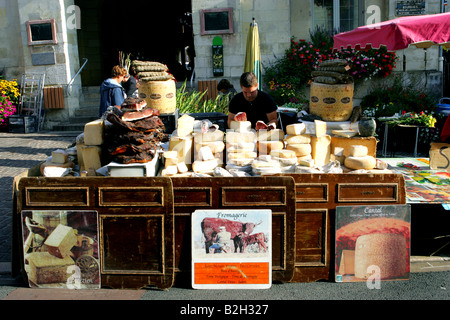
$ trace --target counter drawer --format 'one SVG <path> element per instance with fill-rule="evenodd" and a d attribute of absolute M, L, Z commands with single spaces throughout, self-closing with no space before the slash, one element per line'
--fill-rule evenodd
<path fill-rule="evenodd" d="M 229 206 L 245 206 L 254 207 L 255 205 L 262 206 L 282 206 L 286 205 L 286 187 L 268 187 L 259 188 L 257 187 L 222 187 L 221 192 L 222 206 L 226 207 Z"/>
<path fill-rule="evenodd" d="M 295 188 L 296 202 L 328 202 L 328 184 L 310 184 L 296 183 Z"/>
<path fill-rule="evenodd" d="M 337 202 L 398 202 L 398 184 L 396 183 L 379 184 L 375 183 L 371 184 L 367 183 L 362 183 L 350 184 L 342 183 L 337 185 Z"/>

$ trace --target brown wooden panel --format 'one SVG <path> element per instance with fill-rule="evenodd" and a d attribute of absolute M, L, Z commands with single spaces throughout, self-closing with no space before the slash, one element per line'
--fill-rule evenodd
<path fill-rule="evenodd" d="M 276 205 L 286 205 L 286 187 L 266 186 L 257 186 L 247 187 L 238 186 L 228 187 L 222 187 L 221 192 L 222 205 L 225 207 L 232 206 L 248 206 L 253 207 L 257 206 L 261 207 Z"/>
<path fill-rule="evenodd" d="M 191 188 L 197 189 L 192 195 L 196 195 L 198 190 L 211 189 L 211 206 L 207 209 L 249 209 L 262 208 L 272 210 L 272 277 L 274 281 L 290 281 L 294 273 L 295 237 L 295 186 L 292 177 L 271 177 L 227 178 L 217 177 L 211 178 L 173 177 L 172 180 L 175 196 L 177 195 L 177 190 L 186 189 L 187 184 Z M 175 205 L 175 265 L 177 273 L 177 281 L 182 282 L 189 274 L 190 269 L 191 235 L 191 214 L 197 209 L 205 209 L 204 205 Z M 200 199 L 189 199 L 191 204 L 197 203 L 204 204 L 204 193 L 198 193 Z"/>
<path fill-rule="evenodd" d="M 338 194 L 337 201 L 340 202 L 396 202 L 398 199 L 398 184 L 394 183 L 390 184 L 368 183 L 359 183 L 355 184 L 347 183 L 340 183 L 338 186 Z"/>
<path fill-rule="evenodd" d="M 50 207 L 58 207 L 65 206 L 84 207 L 89 206 L 88 187 L 25 187 L 25 206 Z"/>
<path fill-rule="evenodd" d="M 112 216 L 102 215 L 100 218 L 100 232 L 101 236 L 100 241 L 101 270 L 102 274 L 155 274 L 160 275 L 164 274 L 164 254 L 165 256 L 164 242 L 163 216 L 131 216 L 125 215 L 121 216 L 117 215 Z"/>
<path fill-rule="evenodd" d="M 208 207 L 212 206 L 212 192 L 211 188 L 207 187 L 174 187 L 174 206 L 189 206 L 204 207 Z"/>
<path fill-rule="evenodd" d="M 134 207 L 139 206 L 148 206 L 152 207 L 159 206 L 163 206 L 164 200 L 164 188 L 158 187 L 135 187 L 131 188 L 121 187 L 98 187 L 99 199 L 99 206 L 119 206 L 123 207 L 132 206 Z"/>
<path fill-rule="evenodd" d="M 328 213 L 326 209 L 305 209 L 296 211 L 296 251 L 295 266 L 325 266 L 327 263 L 326 248 L 328 229 Z"/>
<path fill-rule="evenodd" d="M 328 202 L 328 184 L 322 184 L 324 183 L 316 184 L 300 183 L 296 185 L 296 202 Z"/>
<path fill-rule="evenodd" d="M 83 209 L 97 210 L 99 217 L 99 248 L 101 271 L 101 286 L 118 289 L 137 289 L 151 286 L 155 286 L 161 289 L 168 289 L 173 285 L 175 256 L 174 251 L 174 220 L 173 191 L 171 179 L 163 177 L 87 177 L 65 178 L 22 177 L 17 181 L 15 216 L 19 216 L 22 210 L 44 209 L 40 204 L 45 202 L 48 207 L 53 202 L 60 204 L 59 210 L 70 209 L 70 210 Z M 14 218 L 14 256 L 21 260 L 18 265 L 23 266 L 23 258 L 22 231 L 20 225 L 20 219 Z M 27 201 L 28 190 L 32 190 L 31 201 Z M 69 193 L 62 196 L 60 190 Z M 78 199 L 83 193 L 83 201 Z M 37 190 L 43 193 L 32 193 Z M 67 199 L 74 200 L 69 203 Z"/>

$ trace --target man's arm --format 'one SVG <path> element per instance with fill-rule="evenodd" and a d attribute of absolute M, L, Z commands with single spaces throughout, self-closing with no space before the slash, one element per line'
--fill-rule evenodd
<path fill-rule="evenodd" d="M 278 114 L 276 109 L 275 111 L 274 111 L 270 113 L 266 114 L 268 119 L 268 121 L 267 125 L 274 124 L 276 129 L 278 118 Z"/>
<path fill-rule="evenodd" d="M 228 128 L 230 128 L 230 124 L 232 120 L 233 121 L 235 117 L 235 114 L 230 112 L 228 114 L 228 121 L 227 119 Z"/>

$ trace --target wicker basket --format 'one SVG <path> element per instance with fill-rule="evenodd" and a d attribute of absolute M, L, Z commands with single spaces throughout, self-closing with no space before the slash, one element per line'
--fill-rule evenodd
<path fill-rule="evenodd" d="M 310 113 L 321 117 L 325 121 L 347 121 L 351 116 L 353 108 L 353 97 L 354 87 L 353 83 L 345 84 L 327 84 L 312 82 L 310 90 Z"/>
<path fill-rule="evenodd" d="M 174 80 L 160 81 L 140 81 L 139 93 L 140 97 L 146 100 L 148 106 L 155 109 L 159 110 L 161 114 L 171 114 L 175 112 L 176 108 L 176 85 Z"/>

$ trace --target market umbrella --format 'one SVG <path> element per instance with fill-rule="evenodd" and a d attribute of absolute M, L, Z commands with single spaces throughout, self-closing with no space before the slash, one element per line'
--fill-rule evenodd
<path fill-rule="evenodd" d="M 349 48 L 362 49 L 366 47 L 378 48 L 383 45 L 390 51 L 405 49 L 410 45 L 414 45 L 419 48 L 428 48 L 433 45 L 441 45 L 450 48 L 450 12 L 447 13 L 402 17 L 374 24 L 359 27 L 351 31 L 340 33 L 335 35 L 333 49 Z"/>
<path fill-rule="evenodd" d="M 258 89 L 261 89 L 262 80 L 261 71 L 260 46 L 258 27 L 254 17 L 250 25 L 250 26 L 247 38 L 246 52 L 245 55 L 244 72 L 253 72 L 256 76 L 258 80 Z"/>

